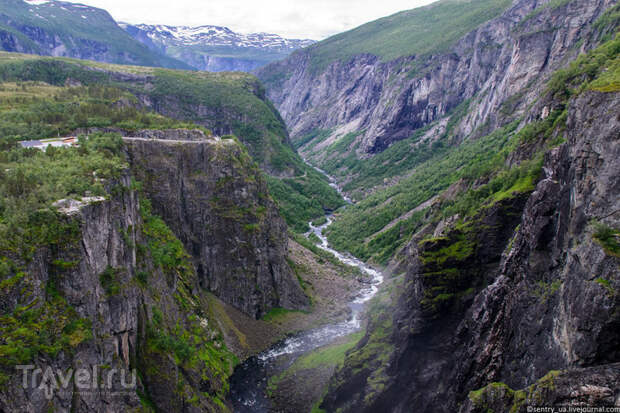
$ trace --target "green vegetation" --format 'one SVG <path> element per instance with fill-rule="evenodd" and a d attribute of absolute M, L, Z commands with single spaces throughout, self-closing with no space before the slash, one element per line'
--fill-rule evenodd
<path fill-rule="evenodd" d="M 552 0 L 547 3 L 541 5 L 533 10 L 527 15 L 523 18 L 519 24 L 519 26 L 523 26 L 526 22 L 534 18 L 539 15 L 546 10 L 554 10 L 567 4 L 572 0 Z"/>
<path fill-rule="evenodd" d="M 611 297 L 617 294 L 617 291 L 614 289 L 609 280 L 600 277 L 596 279 L 593 281 L 605 288 Z"/>
<path fill-rule="evenodd" d="M 539 298 L 540 301 L 545 302 L 558 291 L 562 284 L 561 280 L 555 280 L 550 283 L 543 281 L 538 281 L 533 291 L 534 295 Z"/>
<path fill-rule="evenodd" d="M 22 148 L 15 143 L 22 139 L 46 138 L 72 133 L 78 128 L 111 127 L 126 131 L 148 128 L 160 129 L 196 126 L 138 108 L 134 85 L 117 83 L 109 73 L 97 71 L 70 60 L 31 58 L 2 54 L 0 62 L 0 137 L 0 279 L 0 292 L 16 302 L 0 312 L 0 381 L 6 380 L 5 368 L 30 361 L 37 356 L 55 357 L 61 352 L 67 353 L 91 337 L 91 324 L 76 313 L 62 296 L 64 277 L 76 270 L 80 259 L 81 221 L 61 213 L 54 205 L 61 198 L 90 203 L 116 196 L 130 189 L 141 191 L 141 183 L 133 181 L 129 189 L 120 183 L 127 168 L 120 134 L 89 133 L 88 137 L 80 136 L 78 147 L 48 148 L 44 151 Z M 161 307 L 159 320 L 147 326 L 147 340 L 143 348 L 155 360 L 170 360 L 212 386 L 209 394 L 204 394 L 213 404 L 221 406 L 227 391 L 227 379 L 236 360 L 226 348 L 217 330 L 208 329 L 200 317 L 205 307 L 201 296 L 194 293 L 197 283 L 195 271 L 184 247 L 161 218 L 152 213 L 151 204 L 142 194 L 140 198 L 141 225 L 135 228 L 117 228 L 127 249 L 135 249 L 137 258 L 135 280 L 131 280 L 125 268 L 107 268 L 97 277 L 107 298 L 124 293 L 126 288 L 138 287 Z M 193 404 L 200 397 L 185 378 L 171 378 L 169 372 L 161 369 L 166 365 L 153 362 L 141 366 L 144 372 L 170 379 L 179 396 Z M 49 269 L 47 282 L 35 300 L 36 282 L 26 270 L 34 259 L 41 259 Z M 157 281 L 162 275 L 170 288 L 170 296 L 160 297 L 161 291 L 153 291 L 149 281 Z M 257 174 L 256 165 L 243 148 L 235 161 Z M 265 214 L 264 208 L 254 208 L 252 215 Z M 68 78 L 82 85 L 65 87 Z M 134 229 L 140 234 L 138 244 L 132 236 Z M 174 314 L 178 319 L 164 318 L 161 313 Z M 179 310 L 166 312 L 172 305 Z M 148 401 L 148 393 L 142 399 Z"/>
<path fill-rule="evenodd" d="M 336 222 L 327 229 L 329 240 L 336 248 L 348 250 L 363 259 L 371 258 L 380 263 L 386 262 L 393 254 L 426 220 L 424 210 L 414 210 L 422 203 L 457 182 L 466 188 L 479 178 L 486 178 L 488 183 L 464 191 L 455 198 L 442 202 L 440 217 L 447 217 L 452 215 L 471 216 L 483 205 L 490 206 L 515 194 L 531 192 L 540 175 L 542 164 L 542 156 L 538 155 L 532 161 L 524 161 L 521 165 L 508 169 L 503 160 L 532 132 L 527 128 L 515 135 L 514 130 L 518 123 L 514 122 L 477 141 L 467 141 L 457 147 L 449 147 L 436 151 L 429 160 L 418 165 L 411 175 L 397 184 L 374 194 L 344 211 Z M 554 116 L 543 122 L 544 128 L 536 129 L 536 135 L 546 140 L 554 126 Z"/>
<path fill-rule="evenodd" d="M 396 248 L 389 251 L 381 249 L 387 244 L 374 241 L 383 237 L 401 245 L 408 239 L 412 227 L 421 223 L 412 216 L 415 208 L 453 185 L 459 185 L 459 193 L 450 199 L 441 201 L 441 213 L 430 220 L 456 215 L 470 216 L 477 210 L 518 194 L 532 191 L 540 175 L 542 163 L 542 151 L 561 142 L 567 115 L 566 106 L 570 98 L 586 90 L 614 90 L 620 44 L 620 39 L 615 37 L 588 53 L 581 56 L 567 68 L 556 72 L 550 80 L 546 92 L 560 105 L 546 119 L 530 123 L 517 132 L 520 120 L 507 125 L 478 140 L 467 140 L 458 146 L 438 144 L 429 154 L 407 155 L 405 150 L 415 142 L 402 142 L 383 158 L 376 156 L 377 161 L 358 161 L 359 167 L 352 161 L 350 168 L 356 168 L 361 180 L 354 176 L 349 190 L 359 185 L 373 185 L 379 183 L 365 178 L 362 171 L 366 168 L 374 174 L 386 177 L 393 173 L 411 172 L 396 184 L 375 192 L 355 205 L 344 210 L 334 224 L 326 230 L 331 244 L 337 249 L 346 250 L 361 258 L 384 262 Z M 531 159 L 511 168 L 507 168 L 505 160 L 517 148 L 528 146 L 543 146 Z M 400 162 L 408 164 L 402 171 L 392 165 Z M 458 120 L 462 114 L 462 110 L 456 110 L 452 116 Z M 449 132 L 437 143 L 448 142 L 450 137 Z M 412 220 L 395 230 L 393 224 Z M 395 156 L 396 162 L 389 162 L 390 156 Z M 397 233 L 404 233 L 404 237 L 398 237 Z"/>
<path fill-rule="evenodd" d="M 602 41 L 604 42 L 612 39 L 617 33 L 617 29 L 620 25 L 620 4 L 616 4 L 605 11 L 597 20 L 594 24 L 593 27 L 599 31 L 603 36 Z"/>
<path fill-rule="evenodd" d="M 100 274 L 99 278 L 101 284 L 105 291 L 108 296 L 111 296 L 119 294 L 121 290 L 121 285 L 119 281 L 119 274 L 121 270 L 110 267 L 108 267 L 104 272 Z"/>
<path fill-rule="evenodd" d="M 154 89 L 147 93 L 158 102 L 167 102 L 174 107 L 169 111 L 169 116 L 202 125 L 217 131 L 225 129 L 230 130 L 246 145 L 253 158 L 262 166 L 268 166 L 279 172 L 294 168 L 300 174 L 302 162 L 287 143 L 285 127 L 279 115 L 270 102 L 264 100 L 265 91 L 253 76 L 242 73 L 222 73 L 173 71 L 162 69 L 153 69 L 154 81 Z M 223 115 L 206 117 L 203 112 L 199 111 L 197 107 L 205 107 Z M 226 112 L 240 116 L 224 116 Z"/>
<path fill-rule="evenodd" d="M 70 352 L 81 343 L 92 338 L 90 321 L 79 317 L 75 310 L 61 297 L 55 295 L 43 303 L 33 302 L 18 307 L 8 314 L 0 315 L 0 383 L 4 382 L 10 373 L 14 373 L 14 366 L 26 364 L 30 362 L 39 355 L 47 355 L 51 357 L 56 357 L 60 351 Z M 7 373 L 2 372 L 6 369 Z"/>
<path fill-rule="evenodd" d="M 380 243 L 373 247 L 368 246 L 370 239 L 378 236 L 390 222 L 396 220 L 422 203 L 460 180 L 472 181 L 480 177 L 492 174 L 503 166 L 505 157 L 516 143 L 513 133 L 518 123 L 514 122 L 486 137 L 473 141 L 468 141 L 457 147 L 451 147 L 437 152 L 427 161 L 419 165 L 410 176 L 393 186 L 372 195 L 345 210 L 336 222 L 327 229 L 328 238 L 335 248 L 351 251 L 355 255 L 365 259 L 372 258 L 379 250 Z M 419 225 L 415 213 L 409 220 L 411 225 Z M 400 242 L 405 242 L 407 238 L 402 238 Z"/>
<path fill-rule="evenodd" d="M 279 307 L 275 307 L 268 311 L 262 318 L 263 321 L 272 322 L 276 323 L 280 320 L 287 317 L 293 313 L 300 313 L 304 311 L 296 310 L 291 310 Z"/>
<path fill-rule="evenodd" d="M 362 54 L 371 54 L 379 57 L 385 61 L 393 60 L 403 56 L 416 56 L 420 58 L 448 50 L 461 37 L 483 23 L 497 16 L 511 4 L 509 0 L 441 0 L 430 5 L 402 12 L 368 23 L 347 32 L 336 35 L 296 53 L 306 53 L 310 55 L 312 71 L 319 72 L 335 61 L 346 61 L 354 56 Z M 266 81 L 282 81 L 288 75 L 277 73 L 269 73 L 269 77 Z"/>
<path fill-rule="evenodd" d="M 489 229 L 481 223 L 485 215 L 484 212 L 474 217 L 459 221 L 445 236 L 433 238 L 426 238 L 418 243 L 421 263 L 421 274 L 424 287 L 424 296 L 420 303 L 424 312 L 429 317 L 435 317 L 445 310 L 451 309 L 454 304 L 458 304 L 460 298 L 471 298 L 472 294 L 483 284 L 479 266 L 475 264 L 480 248 L 485 248 L 479 242 L 482 232 Z"/>
<path fill-rule="evenodd" d="M 612 228 L 604 224 L 600 223 L 594 223 L 594 231 L 593 238 L 602 246 L 604 250 L 608 255 L 620 258 L 620 230 Z"/>
<path fill-rule="evenodd" d="M 436 140 L 432 142 L 419 142 L 425 133 L 435 125 L 433 124 L 421 128 L 408 138 L 394 143 L 384 150 L 367 159 L 359 159 L 355 152 L 357 147 L 351 145 L 351 140 L 360 134 L 350 134 L 324 150 L 327 160 L 323 161 L 320 166 L 329 174 L 342 177 L 346 182 L 342 189 L 353 192 L 367 190 L 382 184 L 387 180 L 404 175 L 420 164 L 446 151 L 449 147 L 448 142 L 455 127 L 466 113 L 470 102 L 465 101 L 451 111 L 449 121 L 446 126 L 445 132 Z"/>
<path fill-rule="evenodd" d="M 491 411 L 488 407 L 491 401 L 497 399 L 501 400 L 510 407 L 509 413 L 517 413 L 521 411 L 521 408 L 524 404 L 528 394 L 524 391 L 514 391 L 509 386 L 504 383 L 498 382 L 494 382 L 479 390 L 471 391 L 469 394 L 469 398 L 475 406 L 486 411 Z"/>
<path fill-rule="evenodd" d="M 140 201 L 140 213 L 142 220 L 141 232 L 146 243 L 137 245 L 138 282 L 148 274 L 146 269 L 151 269 L 162 274 L 170 287 L 174 289 L 173 299 L 183 312 L 180 318 L 178 313 L 162 311 L 166 306 L 163 300 L 158 297 L 160 291 L 151 289 L 146 283 L 141 283 L 147 294 L 152 295 L 161 307 L 152 307 L 152 317 L 146 328 L 146 342 L 140 350 L 141 354 L 140 369 L 144 375 L 170 383 L 177 397 L 192 403 L 197 403 L 200 397 L 187 374 L 171 377 L 168 364 L 170 360 L 184 372 L 188 372 L 192 377 L 199 377 L 201 381 L 210 383 L 210 392 L 201 394 L 217 405 L 221 405 L 228 391 L 228 379 L 238 361 L 226 347 L 219 330 L 212 330 L 204 315 L 208 307 L 207 298 L 195 293 L 197 277 L 189 255 L 180 241 L 160 217 L 152 213 L 151 203 L 142 195 Z"/>
<path fill-rule="evenodd" d="M 112 187 L 126 165 L 120 157 L 120 138 L 114 135 L 94 135 L 79 148 L 50 148 L 45 152 L 37 150 L 16 148 L 0 153 L 0 258 L 0 286 L 3 294 L 16 297 L 17 305 L 0 315 L 0 360 L 7 365 L 23 364 L 30 361 L 38 354 L 45 354 L 54 357 L 61 351 L 69 351 L 80 343 L 91 338 L 90 323 L 78 315 L 58 292 L 58 283 L 66 272 L 74 270 L 76 263 L 74 253 L 80 232 L 78 222 L 61 215 L 52 204 L 57 200 L 67 198 L 79 199 L 84 196 L 107 195 L 106 187 Z M 26 272 L 27 266 L 41 247 L 49 249 L 51 256 L 49 264 L 50 272 L 44 301 L 32 298 L 34 290 L 33 280 Z M 115 293 L 116 287 L 111 277 L 104 276 L 108 292 Z"/>
<path fill-rule="evenodd" d="M 290 367 L 278 375 L 270 377 L 267 389 L 268 394 L 273 393 L 277 388 L 280 382 L 292 376 L 301 371 L 308 370 L 312 370 L 323 367 L 334 368 L 342 366 L 347 352 L 353 348 L 363 336 L 363 332 L 357 332 L 346 337 L 346 340 L 343 342 L 319 348 L 298 358 Z M 315 407 L 318 409 L 318 402 Z"/>
<path fill-rule="evenodd" d="M 529 193 L 533 191 L 541 173 L 543 158 L 541 152 L 534 159 L 522 162 L 519 166 L 509 169 L 503 169 L 498 172 L 491 178 L 487 184 L 481 185 L 477 188 L 468 190 L 455 199 L 443 202 L 441 214 L 444 218 L 458 214 L 465 217 L 474 215 L 483 205 L 490 206 L 505 199 L 514 197 L 516 195 Z"/>
<path fill-rule="evenodd" d="M 93 135 L 88 141 L 84 141 L 80 148 L 50 148 L 45 152 L 39 150 L 15 148 L 8 151 L 0 152 L 0 240 L 0 250 L 3 256 L 16 260 L 28 261 L 37 248 L 44 245 L 61 245 L 76 234 L 76 224 L 63 219 L 52 205 L 56 200 L 68 198 L 79 199 L 86 196 L 106 196 L 107 192 L 104 186 L 113 184 L 127 166 L 120 156 L 121 141 L 119 137 L 114 135 Z"/>
<path fill-rule="evenodd" d="M 176 121 L 154 113 L 136 109 L 133 105 L 137 105 L 137 99 L 132 95 L 116 87 L 95 85 L 66 88 L 57 87 L 37 81 L 19 81 L 0 83 L 0 94 L 6 96 L 0 105 L 0 148 L 10 148 L 17 140 L 28 140 L 71 135 L 76 130 L 82 128 L 101 128 L 114 127 L 129 131 L 144 129 L 166 129 L 195 127 L 190 123 Z M 125 100 L 130 104 L 123 106 L 114 103 Z"/>
<path fill-rule="evenodd" d="M 337 209 L 343 202 L 324 176 L 305 164 L 289 143 L 284 123 L 270 102 L 265 99 L 265 91 L 255 77 L 242 73 L 219 73 L 174 71 L 162 69 L 128 67 L 63 59 L 44 58 L 4 53 L 0 53 L 0 96 L 4 93 L 7 97 L 0 105 L 0 148 L 10 148 L 17 140 L 65 136 L 80 128 L 95 128 L 113 127 L 130 132 L 142 129 L 202 128 L 209 128 L 216 131 L 232 131 L 247 147 L 251 156 L 270 175 L 269 186 L 287 222 L 297 231 L 302 232 L 307 229 L 307 222 L 324 214 L 324 209 Z M 147 87 L 140 80 L 120 81 L 119 72 L 152 76 L 152 87 Z M 147 96 L 153 107 L 161 109 L 162 114 L 143 109 L 137 96 Z M 67 87 L 70 82 L 82 86 Z"/>
<path fill-rule="evenodd" d="M 322 409 L 319 408 L 321 401 L 318 402 L 314 404 L 312 408 L 311 413 L 326 413 L 326 411 Z"/>
<path fill-rule="evenodd" d="M 346 366 L 352 376 L 366 377 L 365 390 L 365 401 L 367 402 L 371 400 L 384 389 L 388 378 L 386 370 L 394 351 L 394 345 L 391 339 L 393 328 L 392 300 L 397 291 L 402 285 L 400 279 L 385 287 L 371 300 L 367 311 L 368 319 L 368 326 L 366 335 L 362 340 L 364 346 L 357 346 L 348 352 L 345 360 Z"/>
<path fill-rule="evenodd" d="M 278 178 L 267 176 L 267 180 L 270 192 L 277 204 L 281 213 L 293 231 L 302 233 L 310 229 L 307 223 L 318 217 L 323 217 L 326 210 L 334 210 L 344 205 L 344 201 L 334 189 L 325 184 L 326 180 L 321 174 L 308 166 L 305 176 L 297 178 Z"/>
<path fill-rule="evenodd" d="M 328 262 L 337 267 L 341 268 L 342 270 L 341 274 L 346 274 L 361 275 L 359 268 L 350 266 L 343 263 L 333 255 L 333 254 L 318 247 L 313 240 L 306 237 L 300 234 L 290 233 L 291 238 L 308 250 L 315 254 L 318 263 L 323 264 L 324 262 Z M 313 233 L 310 238 L 313 236 L 318 239 Z"/>
<path fill-rule="evenodd" d="M 238 361 L 236 357 L 227 350 L 221 338 L 211 339 L 209 330 L 201 324 L 199 316 L 190 315 L 186 325 L 167 319 L 160 310 L 154 308 L 151 323 L 147 326 L 146 337 L 146 342 L 143 349 L 144 359 L 150 362 L 143 368 L 145 373 L 151 377 L 160 377 L 171 382 L 178 397 L 190 401 L 197 400 L 198 396 L 193 388 L 184 376 L 171 376 L 164 363 L 158 364 L 156 360 L 172 356 L 173 362 L 184 371 L 192 371 L 200 380 L 210 383 L 210 392 L 202 394 L 214 403 L 219 405 L 225 398 L 229 390 L 228 379 Z"/>
<path fill-rule="evenodd" d="M 143 222 L 142 230 L 147 239 L 147 243 L 151 258 L 154 264 L 159 267 L 166 273 L 172 272 L 189 273 L 193 271 L 189 258 L 190 258 L 183 245 L 159 216 L 152 214 L 152 208 L 149 200 L 142 198 L 140 201 L 140 212 Z"/>
<path fill-rule="evenodd" d="M 297 139 L 293 142 L 294 146 L 298 149 L 304 146 L 310 142 L 312 142 L 312 147 L 316 146 L 319 143 L 326 139 L 330 136 L 331 132 L 330 130 L 324 130 L 316 129 L 308 133 Z"/>
<path fill-rule="evenodd" d="M 312 219 L 323 215 L 325 209 L 335 209 L 344 204 L 335 190 L 330 187 L 325 177 L 304 163 L 288 142 L 286 129 L 278 113 L 269 101 L 264 100 L 265 91 L 253 76 L 242 74 L 231 74 L 225 75 L 209 73 L 174 72 L 169 70 L 157 69 L 155 88 L 150 94 L 164 102 L 175 98 L 177 117 L 200 124 L 216 130 L 230 128 L 248 148 L 251 155 L 268 174 L 268 183 L 271 194 L 277 202 L 281 213 L 295 231 L 302 232 L 308 229 L 307 223 Z M 244 115 L 230 119 L 223 117 L 207 121 L 195 110 L 199 105 L 214 108 L 219 112 L 239 113 Z"/>
<path fill-rule="evenodd" d="M 301 357 L 287 370 L 287 374 L 291 374 L 299 370 L 312 369 L 323 366 L 337 366 L 342 365 L 346 354 L 349 350 L 353 348 L 362 337 L 364 333 L 362 331 L 348 336 L 346 341 L 344 343 L 327 346 L 307 354 Z"/>
<path fill-rule="evenodd" d="M 552 370 L 533 384 L 523 390 L 514 390 L 504 383 L 498 382 L 493 382 L 482 388 L 469 393 L 469 398 L 476 407 L 484 411 L 491 411 L 489 405 L 506 406 L 506 412 L 513 413 L 521 412 L 523 407 L 526 403 L 534 405 L 539 405 L 543 404 L 543 395 L 550 390 L 555 390 L 555 379 L 562 373 L 559 371 Z"/>
<path fill-rule="evenodd" d="M 565 102 L 572 96 L 577 95 L 586 90 L 595 90 L 603 92 L 614 92 L 620 90 L 620 37 L 616 34 L 613 39 L 609 40 L 590 52 L 581 55 L 565 69 L 557 71 L 548 83 L 548 92 L 558 99 Z"/>

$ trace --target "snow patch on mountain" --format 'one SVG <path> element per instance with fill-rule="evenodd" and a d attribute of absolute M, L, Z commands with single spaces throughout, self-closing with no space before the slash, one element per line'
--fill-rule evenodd
<path fill-rule="evenodd" d="M 241 34 L 234 32 L 226 27 L 208 25 L 195 27 L 183 26 L 153 25 L 140 24 L 132 26 L 141 31 L 154 42 L 168 46 L 172 45 L 197 46 L 226 46 L 242 48 L 254 48 L 285 52 L 290 51 L 311 45 L 316 42 L 308 39 L 286 39 L 276 34 L 264 33 Z M 124 23 L 118 24 L 125 29 L 131 25 Z"/>
<path fill-rule="evenodd" d="M 50 3 L 50 0 L 22 0 L 26 3 L 30 5 L 34 5 L 36 6 L 45 4 Z"/>

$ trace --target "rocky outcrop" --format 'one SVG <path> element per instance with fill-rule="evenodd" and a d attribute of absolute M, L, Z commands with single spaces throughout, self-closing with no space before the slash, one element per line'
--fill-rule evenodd
<path fill-rule="evenodd" d="M 335 61 L 324 70 L 314 70 L 312 63 L 312 50 L 296 52 L 284 61 L 272 64 L 258 71 L 258 75 L 266 84 L 269 96 L 285 119 L 294 140 L 314 130 L 329 130 L 333 136 L 320 144 L 325 145 L 350 132 L 362 132 L 355 140 L 359 156 L 382 151 L 392 143 L 411 136 L 414 131 L 443 117 L 459 105 L 473 98 L 478 108 L 459 123 L 457 136 L 465 137 L 484 125 L 486 131 L 497 127 L 499 109 L 510 98 L 510 106 L 504 109 L 514 118 L 518 117 L 539 92 L 539 87 L 551 73 L 592 43 L 581 40 L 598 35 L 591 31 L 591 24 L 614 2 L 610 0 L 575 0 L 556 6 L 545 6 L 546 2 L 537 0 L 516 0 L 502 15 L 482 25 L 455 43 L 448 52 L 427 56 L 410 56 L 387 62 L 373 55 L 358 55 L 346 61 Z M 313 162 L 321 164 L 323 154 L 319 150 Z"/>
<path fill-rule="evenodd" d="M 36 212 L 37 222 L 46 231 L 45 244 L 33 246 L 31 259 L 9 250 L 0 261 L 3 279 L 0 285 L 0 354 L 0 412 L 92 412 L 139 411 L 146 406 L 157 411 L 202 412 L 230 411 L 224 402 L 235 357 L 227 350 L 209 302 L 208 289 L 256 318 L 275 306 L 303 308 L 308 302 L 286 261 L 287 229 L 268 194 L 262 176 L 243 147 L 234 139 L 207 138 L 201 131 L 175 130 L 171 131 L 142 131 L 124 142 L 130 166 L 119 179 L 106 181 L 107 196 L 58 200 L 54 205 L 54 212 Z"/>
<path fill-rule="evenodd" d="M 207 138 L 200 132 L 187 131 L 180 136 L 159 132 L 143 132 L 149 138 L 128 138 L 126 142 L 135 177 L 142 183 L 144 191 L 152 201 L 154 211 L 164 219 L 192 255 L 201 285 L 213 292 L 221 299 L 257 319 L 275 306 L 293 309 L 304 308 L 309 302 L 287 263 L 287 228 L 269 195 L 266 183 L 245 150 L 232 139 Z"/>
<path fill-rule="evenodd" d="M 618 400 L 620 323 L 618 290 L 620 283 L 619 258 L 606 242 L 617 244 L 617 239 L 607 240 L 601 228 L 620 228 L 619 169 L 620 142 L 618 138 L 620 94 L 590 91 L 571 101 L 567 111 L 566 142 L 546 154 L 542 178 L 525 204 L 509 203 L 524 213 L 500 209 L 481 211 L 471 227 L 455 226 L 429 241 L 425 240 L 434 228 L 426 228 L 416 235 L 408 248 L 409 265 L 403 291 L 397 298 L 389 334 L 383 336 L 384 348 L 393 350 L 379 354 L 381 346 L 368 347 L 366 343 L 376 334 L 377 328 L 371 324 L 367 334 L 334 378 L 324 404 L 327 410 L 404 412 L 417 405 L 417 411 L 484 411 L 502 404 L 512 406 L 515 402 L 541 405 L 545 402 L 613 406 Z M 531 398 L 536 388 L 546 389 L 541 397 Z M 557 376 L 557 386 L 543 386 Z M 531 385 L 535 386 L 518 394 L 511 389 L 523 389 Z M 373 367 L 372 362 L 378 358 L 385 361 Z M 490 219 L 499 212 L 498 220 Z"/>
<path fill-rule="evenodd" d="M 552 406 L 570 406 L 574 408 L 584 407 L 604 409 L 610 406 L 618 406 L 620 391 L 618 379 L 620 375 L 620 364 L 617 363 L 603 366 L 586 368 L 577 368 L 564 371 L 552 371 L 527 388 L 515 391 L 503 383 L 493 383 L 480 390 L 472 392 L 461 411 L 484 412 L 488 411 L 521 413 L 528 411 L 527 406 L 537 406 L 541 407 Z"/>
<path fill-rule="evenodd" d="M 139 410 L 146 399 L 157 407 L 172 406 L 178 411 L 195 411 L 199 408 L 221 410 L 210 395 L 222 394 L 224 387 L 223 377 L 213 368 L 183 366 L 174 362 L 174 351 L 154 341 L 150 328 L 155 314 L 166 314 L 159 322 L 160 334 L 172 334 L 190 327 L 194 318 L 206 314 L 194 271 L 176 275 L 177 268 L 165 269 L 156 264 L 149 246 L 151 237 L 144 221 L 138 194 L 130 188 L 132 184 L 128 174 L 119 181 L 110 185 L 114 194 L 104 199 L 59 202 L 59 221 L 68 229 L 58 243 L 38 250 L 19 281 L 8 290 L 3 286 L 3 314 L 1 327 L 9 329 L 9 338 L 15 336 L 46 343 L 42 348 L 26 350 L 34 357 L 20 356 L 23 367 L 11 367 L 12 372 L 2 369 L 3 384 L 0 393 L 0 410 L 15 412 L 38 412 L 52 410 L 60 412 L 111 412 Z M 211 327 L 206 323 L 193 332 L 212 346 L 222 346 L 215 338 L 218 332 Z M 211 382 L 210 394 L 206 396 L 193 378 L 201 373 Z M 143 356 L 149 352 L 168 354 L 155 369 L 152 359 Z M 181 293 L 196 302 L 186 307 L 177 297 Z M 18 319 L 20 331 L 11 331 L 10 316 Z M 16 343 L 4 336 L 3 352 Z M 194 396 L 196 408 L 184 405 Z M 162 378 L 157 368 L 167 368 L 167 375 Z"/>

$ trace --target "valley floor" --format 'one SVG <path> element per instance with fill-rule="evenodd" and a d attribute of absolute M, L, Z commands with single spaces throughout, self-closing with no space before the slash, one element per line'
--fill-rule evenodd
<path fill-rule="evenodd" d="M 324 325 L 343 321 L 349 317 L 351 311 L 347 305 L 364 285 L 361 274 L 351 267 L 339 266 L 317 255 L 294 240 L 289 240 L 290 262 L 306 291 L 312 300 L 311 311 L 290 311 L 282 309 L 275 309 L 259 320 L 252 319 L 238 310 L 211 295 L 211 307 L 224 333 L 227 346 L 242 360 L 262 351 L 289 335 Z"/>

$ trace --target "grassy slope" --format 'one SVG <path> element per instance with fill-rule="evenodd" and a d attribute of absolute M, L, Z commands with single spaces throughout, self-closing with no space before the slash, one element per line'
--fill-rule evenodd
<path fill-rule="evenodd" d="M 20 34 L 20 27 L 36 28 L 45 32 L 52 37 L 56 34 L 71 52 L 73 43 L 70 39 L 80 42 L 96 42 L 107 47 L 112 63 L 128 63 L 149 66 L 159 66 L 189 69 L 189 66 L 180 61 L 153 52 L 122 30 L 105 10 L 66 3 L 52 2 L 40 5 L 30 5 L 20 0 L 4 0 L 0 5 L 0 11 L 11 24 L 0 24 L 0 29 L 14 33 Z M 17 36 L 24 41 L 32 50 L 42 54 L 48 54 L 52 51 L 42 48 L 22 34 Z M 83 45 L 78 44 L 73 47 L 78 53 Z"/>
<path fill-rule="evenodd" d="M 164 127 L 170 123 L 190 122 L 218 130 L 230 130 L 246 145 L 254 159 L 270 174 L 269 183 L 272 193 L 288 223 L 297 231 L 304 231 L 308 220 L 324 215 L 324 208 L 335 209 L 343 202 L 324 177 L 304 163 L 288 142 L 285 127 L 278 113 L 264 96 L 264 89 L 253 76 L 242 73 L 215 73 L 180 71 L 132 66 L 122 66 L 69 59 L 45 58 L 0 52 L 0 80 L 13 82 L 36 81 L 61 88 L 69 78 L 79 82 L 90 91 L 103 87 L 109 88 L 109 98 L 97 102 L 87 97 L 56 101 L 36 98 L 24 113 L 7 113 L 0 129 L 4 140 L 32 139 L 67 134 L 80 127 L 97 127 L 116 126 L 129 130 Z M 134 108 L 139 96 L 146 96 L 154 102 L 154 106 L 180 122 L 174 122 L 152 113 L 141 111 L 138 117 Z M 151 85 L 145 87 L 143 78 L 126 81 L 119 80 L 118 74 L 152 75 Z M 51 114 L 46 118 L 36 113 L 62 113 L 63 119 L 70 116 L 71 122 L 56 122 Z M 130 103 L 123 109 L 113 109 L 111 103 L 122 100 Z M 67 107 L 78 103 L 79 110 L 71 111 Z M 81 88 L 69 88 L 68 91 L 77 91 Z"/>
<path fill-rule="evenodd" d="M 309 55 L 310 62 L 310 71 L 320 72 L 336 61 L 346 61 L 356 55 L 365 54 L 375 55 L 385 61 L 413 55 L 422 56 L 439 53 L 449 49 L 458 39 L 481 24 L 501 14 L 510 4 L 511 0 L 441 0 L 430 5 L 405 11 L 367 23 L 352 30 L 339 34 L 299 51 L 294 52 L 290 60 L 294 61 L 301 54 Z M 274 64 L 261 71 L 260 78 L 268 87 L 276 89 L 290 76 L 289 67 L 285 64 Z"/>
<path fill-rule="evenodd" d="M 404 56 L 433 54 L 447 50 L 454 42 L 479 25 L 497 16 L 510 4 L 510 0 L 441 0 L 430 5 L 398 13 L 363 25 L 350 31 L 336 35 L 310 47 L 308 51 L 312 57 L 313 67 L 324 68 L 334 60 L 346 60 L 355 55 L 367 53 L 378 56 L 387 61 Z"/>

